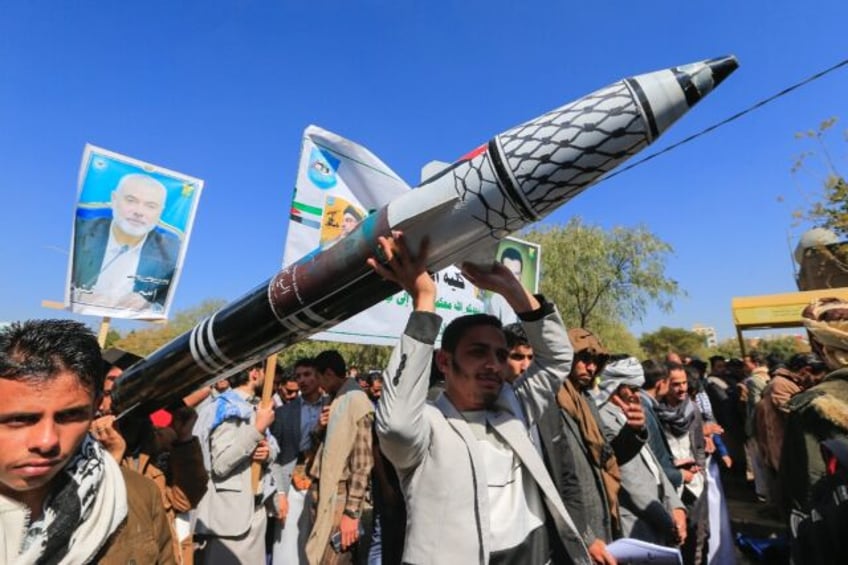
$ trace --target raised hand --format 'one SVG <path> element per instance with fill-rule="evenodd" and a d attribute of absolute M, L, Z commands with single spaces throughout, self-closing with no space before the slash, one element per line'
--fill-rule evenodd
<path fill-rule="evenodd" d="M 378 244 L 383 258 L 382 262 L 373 257 L 367 259 L 367 264 L 380 276 L 385 279 L 396 283 L 412 297 L 414 310 L 433 312 L 435 307 L 436 285 L 427 272 L 427 263 L 429 242 L 427 238 L 422 241 L 417 253 L 413 254 L 408 248 L 401 231 L 394 231 L 391 237 L 378 236 Z"/>
<path fill-rule="evenodd" d="M 503 296 L 516 313 L 523 313 L 535 310 L 541 306 L 537 299 L 525 289 L 521 283 L 507 267 L 497 261 L 487 265 L 481 265 L 467 262 L 462 264 L 462 273 L 470 282 L 479 288 L 497 293 Z"/>

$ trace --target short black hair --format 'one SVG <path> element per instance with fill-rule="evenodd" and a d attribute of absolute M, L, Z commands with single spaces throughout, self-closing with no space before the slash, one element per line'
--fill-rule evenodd
<path fill-rule="evenodd" d="M 687 377 L 688 394 L 693 397 L 698 393 L 703 392 L 704 388 L 700 375 L 696 368 L 689 365 L 683 367 Z"/>
<path fill-rule="evenodd" d="M 707 364 L 703 361 L 697 358 L 692 357 L 690 361 L 689 366 L 691 366 L 697 370 L 701 376 L 705 375 L 707 371 Z"/>
<path fill-rule="evenodd" d="M 249 373 L 254 370 L 264 370 L 264 362 L 256 362 L 242 370 L 227 378 L 231 388 L 235 388 L 243 385 L 249 381 Z"/>
<path fill-rule="evenodd" d="M 502 327 L 502 329 L 506 339 L 507 347 L 510 350 L 518 346 L 530 346 L 529 339 L 521 323 L 512 323 Z"/>
<path fill-rule="evenodd" d="M 328 369 L 332 370 L 338 377 L 343 378 L 346 376 L 346 366 L 345 361 L 341 354 L 336 350 L 325 350 L 318 354 L 314 359 L 314 366 L 319 373 L 323 373 Z"/>
<path fill-rule="evenodd" d="M 503 250 L 500 258 L 500 262 L 503 263 L 505 259 L 507 259 L 519 262 L 523 269 L 523 258 L 520 252 L 516 249 L 512 247 L 508 247 Z"/>
<path fill-rule="evenodd" d="M 105 375 L 100 347 L 95 336 L 88 327 L 81 323 L 69 320 L 47 319 L 16 322 L 0 330 L 0 378 L 9 380 L 38 382 L 51 380 L 62 372 L 72 373 L 78 378 L 81 385 L 95 396 L 102 390 Z"/>
<path fill-rule="evenodd" d="M 685 366 L 680 363 L 670 361 L 666 361 L 665 366 L 667 374 L 670 374 L 671 371 L 681 370 L 685 371 Z"/>
<path fill-rule="evenodd" d="M 462 316 L 456 318 L 449 323 L 445 329 L 442 336 L 441 348 L 450 353 L 455 353 L 456 348 L 460 340 L 470 328 L 481 326 L 491 326 L 503 331 L 503 327 L 501 321 L 496 317 L 489 314 L 480 313 Z"/>
<path fill-rule="evenodd" d="M 787 363 L 787 368 L 792 372 L 796 373 L 806 367 L 810 367 L 815 372 L 820 372 L 825 366 L 820 357 L 814 353 L 797 353 L 792 356 Z"/>
<path fill-rule="evenodd" d="M 642 366 L 644 374 L 644 382 L 642 386 L 643 390 L 650 390 L 656 387 L 660 381 L 667 379 L 668 373 L 665 365 L 654 360 L 650 359 L 642 362 Z"/>
<path fill-rule="evenodd" d="M 363 214 L 352 205 L 348 205 L 343 211 L 343 215 L 350 215 L 354 217 L 357 221 L 361 221 L 363 218 Z"/>
<path fill-rule="evenodd" d="M 316 367 L 314 358 L 308 357 L 297 358 L 293 366 L 294 371 L 295 370 L 300 367 L 307 367 L 314 368 Z"/>

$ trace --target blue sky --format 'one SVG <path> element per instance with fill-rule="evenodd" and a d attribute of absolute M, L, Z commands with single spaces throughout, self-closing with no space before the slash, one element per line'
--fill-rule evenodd
<path fill-rule="evenodd" d="M 422 165 L 433 159 L 452 161 L 500 131 L 626 76 L 731 53 L 739 57 L 740 69 L 648 150 L 652 152 L 710 125 L 848 56 L 844 30 L 848 9 L 845 1 L 592 2 L 471 0 L 442 2 L 378 1 L 312 3 L 234 0 L 115 2 L 85 0 L 66 2 L 0 0 L 0 230 L 0 258 L 7 269 L 0 285 L 0 320 L 68 315 L 41 307 L 41 300 L 62 300 L 79 164 L 86 142 L 206 180 L 172 313 L 208 298 L 235 299 L 269 277 L 280 265 L 302 131 L 311 122 L 364 144 L 414 186 Z M 789 171 L 794 156 L 808 148 L 792 136 L 831 116 L 841 116 L 840 133 L 848 127 L 848 69 L 842 69 L 688 145 L 588 190 L 544 221 L 564 224 L 572 214 L 604 227 L 645 225 L 676 249 L 667 271 L 688 293 L 670 316 L 653 310 L 631 329 L 637 334 L 665 325 L 691 327 L 694 322 L 717 327 L 720 337 L 732 337 L 731 297 L 794 290 L 790 251 L 802 229 L 791 227 L 791 210 L 800 202 L 799 187 L 815 188 L 812 177 L 800 182 Z M 848 146 L 837 133 L 830 144 L 843 164 Z M 143 327 L 142 323 L 120 322 L 118 329 Z"/>

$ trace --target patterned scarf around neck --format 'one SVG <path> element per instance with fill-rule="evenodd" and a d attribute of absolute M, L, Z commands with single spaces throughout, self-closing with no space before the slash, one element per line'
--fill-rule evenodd
<path fill-rule="evenodd" d="M 117 464 L 106 455 L 101 445 L 87 434 L 77 454 L 56 478 L 55 488 L 45 502 L 41 517 L 28 526 L 20 556 L 23 562 L 34 562 L 40 565 L 79 562 L 84 555 L 90 560 L 124 519 L 127 512 L 125 487 Z"/>
<path fill-rule="evenodd" d="M 656 407 L 656 413 L 659 419 L 666 428 L 676 437 L 681 437 L 689 432 L 695 416 L 693 402 L 686 398 L 674 408 L 664 401 L 660 402 Z"/>

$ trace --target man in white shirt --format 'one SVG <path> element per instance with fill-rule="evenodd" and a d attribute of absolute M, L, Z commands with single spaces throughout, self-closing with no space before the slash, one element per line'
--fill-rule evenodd
<path fill-rule="evenodd" d="M 467 265 L 462 274 L 478 287 L 502 294 L 521 318 L 536 357 L 537 370 L 527 371 L 534 377 L 518 379 L 512 387 L 504 385 L 508 349 L 499 320 L 483 313 L 456 319 L 446 329 L 435 362 L 446 377 L 445 393 L 429 405 L 426 399 L 434 341 L 442 319 L 434 313 L 436 286 L 426 271 L 426 248 L 413 257 L 406 246 L 399 231 L 391 239 L 379 238 L 386 264 L 369 259 L 369 264 L 380 275 L 397 283 L 412 296 L 414 309 L 400 343 L 392 355 L 377 410 L 376 428 L 382 451 L 397 469 L 407 505 L 408 519 L 403 561 L 412 563 L 503 564 L 590 563 L 587 550 L 528 434 L 528 429 L 509 397 L 517 394 L 530 426 L 554 400 L 554 394 L 569 372 L 572 352 L 562 321 L 553 306 L 528 293 L 510 271 L 499 262 L 488 269 Z"/>
<path fill-rule="evenodd" d="M 280 452 L 275 469 L 278 494 L 279 520 L 274 529 L 273 562 L 289 564 L 306 563 L 305 546 L 311 528 L 309 509 L 306 505 L 307 495 L 311 482 L 306 472 L 308 464 L 314 455 L 315 441 L 313 434 L 317 427 L 322 409 L 328 402 L 321 389 L 314 361 L 311 357 L 296 360 L 294 367 L 294 380 L 299 387 L 301 393 L 291 401 L 275 409 L 275 420 L 270 430 L 280 447 Z"/>

